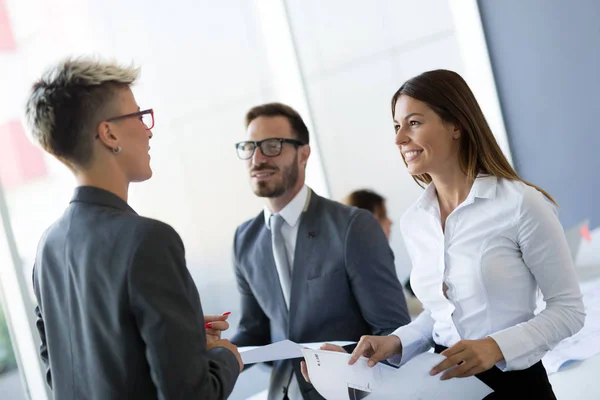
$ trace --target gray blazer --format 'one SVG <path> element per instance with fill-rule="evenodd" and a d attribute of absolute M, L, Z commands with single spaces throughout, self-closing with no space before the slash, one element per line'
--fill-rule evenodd
<path fill-rule="evenodd" d="M 242 312 L 239 330 L 231 341 L 240 346 L 259 346 L 287 339 L 297 342 L 346 341 L 358 341 L 362 335 L 385 335 L 410 322 L 403 290 L 395 272 L 394 257 L 382 228 L 370 212 L 338 203 L 321 197 L 311 191 L 311 198 L 300 219 L 293 266 L 291 296 L 289 313 L 285 304 L 272 252 L 271 233 L 266 226 L 263 213 L 239 226 L 235 234 L 234 247 L 235 271 L 242 304 Z M 291 362 L 305 399 L 323 399 L 313 387 L 305 382 L 300 372 L 300 359 L 292 361 L 279 361 L 274 363 L 268 397 L 281 399 L 291 377 L 290 366 Z"/>
<path fill-rule="evenodd" d="M 203 315 L 198 292 L 186 266 L 183 242 L 173 228 L 161 222 L 139 216 L 119 196 L 94 187 L 79 187 L 63 216 L 46 231 L 39 244 L 33 275 L 34 290 L 38 301 L 37 326 L 41 339 L 41 356 L 47 367 L 46 377 L 56 399 L 64 400 L 77 399 L 120 400 L 131 399 L 226 399 L 231 392 L 239 374 L 239 366 L 235 355 L 223 347 L 207 351 Z"/>

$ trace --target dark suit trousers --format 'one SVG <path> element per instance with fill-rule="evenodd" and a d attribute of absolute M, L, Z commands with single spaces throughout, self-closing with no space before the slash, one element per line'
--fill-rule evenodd
<path fill-rule="evenodd" d="M 485 372 L 475 375 L 475 376 L 495 391 L 493 393 L 485 397 L 485 399 L 495 400 L 500 399 L 515 399 L 556 400 L 555 396 L 550 383 L 545 369 L 541 361 L 524 370 L 508 371 L 504 372 L 495 366 Z M 446 350 L 446 347 L 435 344 L 435 352 L 438 354 Z"/>

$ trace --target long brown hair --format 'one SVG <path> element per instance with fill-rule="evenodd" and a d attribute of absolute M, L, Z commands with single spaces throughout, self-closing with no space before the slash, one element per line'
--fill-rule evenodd
<path fill-rule="evenodd" d="M 392 98 L 391 105 L 393 117 L 398 97 L 405 95 L 425 103 L 446 123 L 458 125 L 461 132 L 459 155 L 459 166 L 469 180 L 474 180 L 479 173 L 485 174 L 522 182 L 536 189 L 546 196 L 553 204 L 558 205 L 551 195 L 541 188 L 519 177 L 502 152 L 494 137 L 481 109 L 468 85 L 460 75 L 452 71 L 439 69 L 425 72 L 406 81 L 397 91 Z M 421 186 L 431 183 L 432 179 L 429 174 L 413 175 L 413 179 Z"/>

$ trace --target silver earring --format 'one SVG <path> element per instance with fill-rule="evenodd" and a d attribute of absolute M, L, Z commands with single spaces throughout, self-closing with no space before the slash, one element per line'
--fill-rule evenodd
<path fill-rule="evenodd" d="M 115 155 L 120 153 L 122 150 L 123 149 L 119 146 L 116 146 L 118 147 L 112 149 L 112 150 Z"/>

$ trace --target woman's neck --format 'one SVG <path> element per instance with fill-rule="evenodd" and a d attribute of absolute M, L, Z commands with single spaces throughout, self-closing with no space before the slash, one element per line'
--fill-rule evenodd
<path fill-rule="evenodd" d="M 92 186 L 114 193 L 126 202 L 128 201 L 128 189 L 129 183 L 121 173 L 115 169 L 107 168 L 98 168 L 93 167 L 84 171 L 79 171 L 75 173 L 76 179 L 79 186 Z"/>
<path fill-rule="evenodd" d="M 436 190 L 440 208 L 447 215 L 459 206 L 468 196 L 474 181 L 469 179 L 458 167 L 456 170 L 443 174 L 432 176 L 432 180 Z"/>

